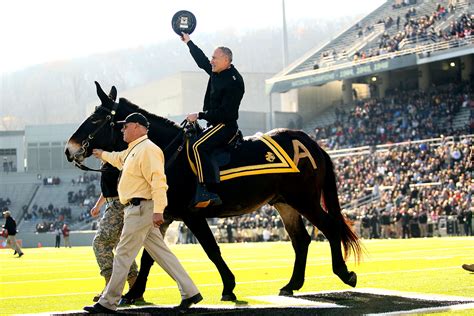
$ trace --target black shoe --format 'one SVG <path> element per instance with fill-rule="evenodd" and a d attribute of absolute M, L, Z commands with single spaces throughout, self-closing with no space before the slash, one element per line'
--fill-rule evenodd
<path fill-rule="evenodd" d="M 205 208 L 211 206 L 217 206 L 222 204 L 222 202 L 219 196 L 213 192 L 209 192 L 204 184 L 198 184 L 197 187 L 195 196 L 193 200 L 192 205 L 194 208 Z"/>
<path fill-rule="evenodd" d="M 92 314 L 115 314 L 117 313 L 115 310 L 109 309 L 105 307 L 98 303 L 95 304 L 91 306 L 85 306 L 83 309 L 89 313 Z"/>
<path fill-rule="evenodd" d="M 203 300 L 203 298 L 201 294 L 199 293 L 193 296 L 182 300 L 180 304 L 175 308 L 180 312 L 185 312 L 192 304 L 196 304 Z"/>
<path fill-rule="evenodd" d="M 21 257 L 25 254 L 23 252 L 19 254 L 19 257 Z"/>
<path fill-rule="evenodd" d="M 18 254 L 17 253 L 16 249 L 14 252 L 14 255 Z"/>

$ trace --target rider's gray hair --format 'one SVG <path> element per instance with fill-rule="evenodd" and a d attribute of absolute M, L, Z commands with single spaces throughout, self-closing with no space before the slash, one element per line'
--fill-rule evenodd
<path fill-rule="evenodd" d="M 232 63 L 233 58 L 233 54 L 231 50 L 230 49 L 230 48 L 223 46 L 219 46 L 218 49 L 220 49 L 223 53 L 224 55 L 228 57 L 230 63 L 231 61 Z"/>

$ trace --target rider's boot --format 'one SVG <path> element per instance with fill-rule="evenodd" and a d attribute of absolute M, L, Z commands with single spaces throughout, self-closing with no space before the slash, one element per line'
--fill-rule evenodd
<path fill-rule="evenodd" d="M 195 208 L 205 208 L 209 206 L 217 206 L 222 204 L 222 202 L 220 198 L 216 193 L 210 192 L 207 189 L 206 185 L 203 183 L 198 183 L 196 191 L 196 193 L 193 199 L 192 206 Z"/>

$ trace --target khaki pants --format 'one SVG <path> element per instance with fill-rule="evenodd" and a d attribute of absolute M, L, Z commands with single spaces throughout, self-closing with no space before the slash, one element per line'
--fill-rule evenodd
<path fill-rule="evenodd" d="M 124 224 L 119 242 L 116 249 L 116 253 L 114 257 L 112 276 L 99 302 L 104 307 L 115 310 L 120 299 L 129 271 L 130 267 L 142 246 L 146 249 L 151 256 L 177 283 L 182 299 L 191 297 L 199 293 L 199 291 L 174 254 L 173 254 L 165 243 L 159 228 L 155 228 L 152 221 L 153 211 L 153 201 L 142 201 L 140 206 L 129 206 L 124 209 Z"/>
<path fill-rule="evenodd" d="M 22 252 L 21 248 L 18 246 L 15 235 L 9 235 L 7 238 L 7 242 L 13 250 L 14 250 L 19 254 L 23 253 Z"/>

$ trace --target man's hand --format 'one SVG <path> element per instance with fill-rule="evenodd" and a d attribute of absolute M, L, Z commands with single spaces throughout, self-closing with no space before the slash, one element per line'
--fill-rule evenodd
<path fill-rule="evenodd" d="M 186 119 L 187 121 L 193 123 L 191 122 L 195 122 L 198 118 L 198 114 L 200 113 L 197 112 L 195 113 L 191 113 L 187 115 Z"/>
<path fill-rule="evenodd" d="M 93 207 L 90 211 L 91 216 L 93 217 L 97 217 L 100 213 L 100 207 L 98 207 L 97 205 Z"/>
<path fill-rule="evenodd" d="M 92 153 L 96 158 L 102 159 L 101 158 L 103 151 L 104 150 L 98 149 L 94 149 L 93 148 Z"/>
<path fill-rule="evenodd" d="M 153 222 L 155 227 L 160 227 L 160 225 L 164 223 L 164 221 L 163 214 L 161 213 L 153 213 Z"/>
<path fill-rule="evenodd" d="M 191 39 L 190 38 L 189 34 L 182 32 L 181 40 L 185 43 L 187 44 Z"/>

